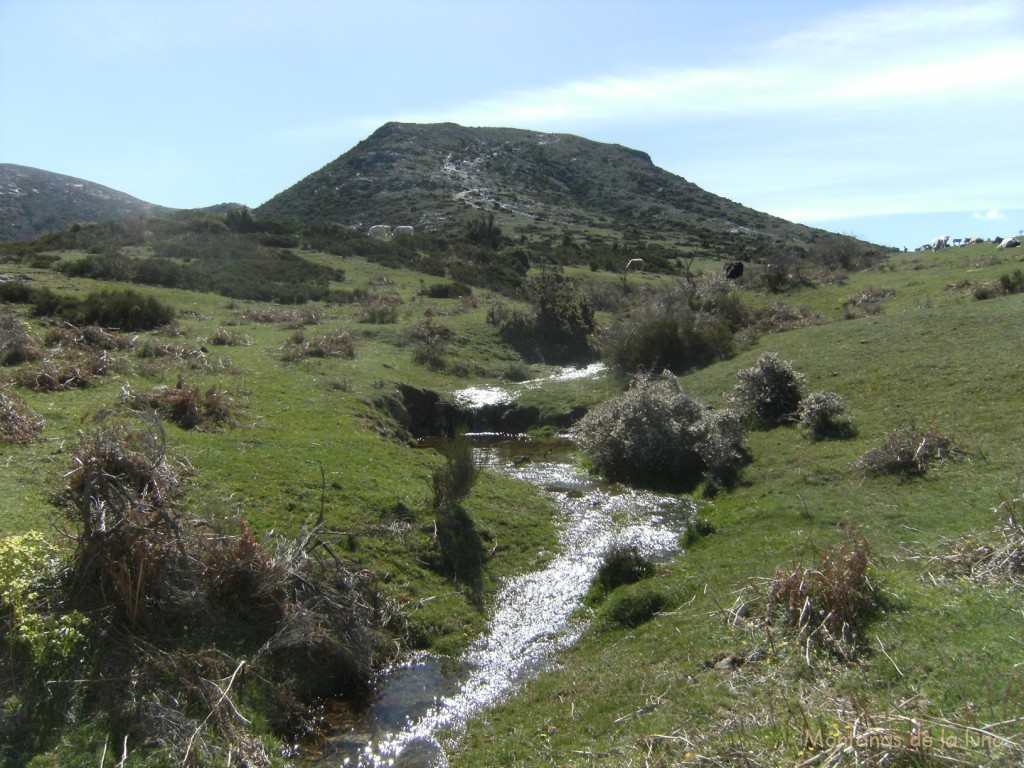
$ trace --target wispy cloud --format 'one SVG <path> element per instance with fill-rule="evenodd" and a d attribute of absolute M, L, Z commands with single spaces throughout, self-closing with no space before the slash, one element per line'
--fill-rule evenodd
<path fill-rule="evenodd" d="M 789 113 L 793 111 L 884 106 L 898 100 L 944 102 L 983 90 L 1006 89 L 1024 84 L 1024 49 L 1008 27 L 1022 15 L 1017 3 L 992 2 L 943 6 L 913 4 L 833 17 L 816 25 L 752 48 L 751 57 L 741 66 L 730 65 L 654 70 L 628 76 L 607 76 L 570 82 L 468 103 L 434 115 L 417 115 L 411 119 L 424 121 L 449 120 L 471 124 L 544 126 L 582 122 L 636 120 L 695 119 Z"/>
<path fill-rule="evenodd" d="M 1000 210 L 989 210 L 984 212 L 974 212 L 972 215 L 974 219 L 982 221 L 994 221 L 1003 219 L 1005 216 Z"/>

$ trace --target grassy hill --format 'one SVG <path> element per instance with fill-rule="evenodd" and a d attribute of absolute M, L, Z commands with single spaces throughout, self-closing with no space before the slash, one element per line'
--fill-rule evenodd
<path fill-rule="evenodd" d="M 1022 299 L 1018 256 L 984 245 L 929 254 L 898 254 L 859 272 L 818 264 L 778 282 L 762 267 L 726 284 L 713 258 L 655 273 L 624 275 L 577 260 L 528 266 L 518 283 L 539 277 L 585 296 L 599 330 L 645 321 L 644 306 L 693 314 L 698 331 L 729 310 L 731 347 L 678 377 L 682 388 L 716 407 L 762 352 L 775 352 L 808 377 L 808 388 L 833 390 L 847 399 L 858 432 L 851 439 L 811 441 L 794 426 L 750 431 L 739 484 L 705 500 L 704 514 L 715 528 L 641 586 L 623 588 L 617 601 L 642 588 L 659 592 L 666 608 L 637 627 L 612 622 L 601 605 L 584 640 L 516 698 L 472 723 L 453 765 L 767 765 L 916 764 L 1018 764 L 1021 754 L 1020 581 L 986 582 L 965 570 L 970 553 L 1001 546 L 1006 515 L 993 512 L 1003 496 L 1020 499 Z M 231 211 L 132 225 L 101 225 L 2 249 L 3 399 L 19 429 L 0 445 L 0 516 L 4 536 L 40 531 L 63 552 L 76 545 L 53 532 L 81 533 L 53 494 L 69 491 L 85 436 L 147 404 L 161 413 L 162 446 L 183 471 L 174 520 L 198 542 L 215 529 L 249 570 L 230 570 L 234 605 L 277 615 L 274 600 L 253 603 L 253 586 L 318 523 L 320 568 L 343 565 L 345 578 L 371 587 L 379 615 L 377 664 L 415 647 L 448 654 L 464 648 L 486 623 L 487 601 L 502 577 L 535 566 L 556 544 L 551 508 L 536 490 L 487 472 L 459 503 L 482 554 L 476 572 L 458 571 L 440 547 L 445 511 L 435 500 L 444 458 L 411 445 L 399 384 L 440 393 L 549 369 L 529 361 L 495 317 L 533 311 L 527 297 L 454 282 L 450 246 L 429 237 L 385 244 L 313 226 L 298 229 Z M 224 626 L 232 613 L 214 601 L 191 615 L 165 614 L 154 591 L 128 615 L 153 624 L 131 628 L 123 612 L 93 606 L 82 645 L 54 646 L 67 607 L 39 596 L 64 593 L 51 583 L 21 590 L 9 567 L 2 578 L 0 760 L 11 765 L 97 765 L 127 743 L 125 765 L 176 764 L 189 744 L 195 763 L 283 764 L 275 738 L 297 715 L 278 697 L 290 667 L 272 664 L 253 637 L 261 622 Z M 756 610 L 776 571 L 819 566 L 822 550 L 845 540 L 849 532 L 865 540 L 883 608 L 869 619 L 852 662 L 809 650 L 778 627 L 767 629 Z M 922 477 L 868 476 L 854 468 L 860 457 L 902 427 L 934 428 L 961 446 L 961 457 L 936 464 Z M 626 385 L 612 376 L 528 392 L 523 403 L 554 417 L 597 405 Z M 174 324 L 133 330 L 90 327 L 89 310 L 115 304 L 126 294 L 131 310 L 152 299 L 174 310 Z M 891 739 L 843 755 L 850 734 L 868 732 Z M 913 728 L 932 737 L 928 747 L 907 747 Z M 695 295 L 698 304 L 671 303 L 668 298 Z M 259 297 L 260 282 L 274 284 L 275 294 Z M 179 696 L 179 716 L 162 696 Z M 229 707 L 254 723 L 244 729 Z M 296 615 L 310 604 L 287 602 Z"/>

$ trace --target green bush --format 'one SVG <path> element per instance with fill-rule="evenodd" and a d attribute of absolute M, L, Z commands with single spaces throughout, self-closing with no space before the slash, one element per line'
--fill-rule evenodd
<path fill-rule="evenodd" d="M 65 318 L 82 325 L 93 324 L 108 328 L 117 328 L 123 331 L 133 331 L 150 330 L 170 323 L 176 315 L 173 308 L 152 296 L 145 295 L 131 289 L 105 289 L 88 293 L 69 314 L 73 316 Z"/>
<path fill-rule="evenodd" d="M 732 484 L 738 475 L 744 456 L 741 446 L 745 433 L 740 417 L 732 411 L 711 409 L 681 390 L 675 377 L 666 372 L 659 376 L 639 374 L 632 379 L 629 390 L 591 410 L 579 423 L 576 430 L 580 444 L 594 469 L 612 480 L 666 487 L 694 485 L 703 477 L 711 490 Z"/>
<path fill-rule="evenodd" d="M 656 570 L 652 561 L 640 552 L 636 546 L 619 544 L 611 548 L 604 556 L 595 578 L 597 585 L 602 593 L 609 593 L 620 586 L 634 583 L 654 575 Z"/>
<path fill-rule="evenodd" d="M 503 338 L 527 359 L 556 364 L 589 360 L 596 356 L 589 340 L 596 328 L 595 314 L 586 297 L 575 282 L 554 271 L 549 270 L 528 280 L 525 291 L 532 310 L 510 309 L 502 305 L 492 307 L 488 315 L 488 321 L 497 326 Z"/>
<path fill-rule="evenodd" d="M 839 394 L 829 391 L 822 391 L 809 394 L 801 400 L 799 408 L 799 426 L 814 440 L 851 438 L 855 433 L 855 429 L 851 420 L 846 402 Z"/>
<path fill-rule="evenodd" d="M 782 360 L 774 353 L 764 353 L 753 367 L 739 371 L 737 375 L 739 381 L 729 399 L 756 423 L 765 428 L 770 428 L 782 424 L 796 422 L 799 418 L 799 411 L 805 377 L 794 370 L 791 363 Z"/>
<path fill-rule="evenodd" d="M 667 597 L 653 585 L 644 583 L 628 586 L 611 594 L 601 613 L 607 624 L 628 627 L 635 627 L 648 621 L 668 605 Z"/>

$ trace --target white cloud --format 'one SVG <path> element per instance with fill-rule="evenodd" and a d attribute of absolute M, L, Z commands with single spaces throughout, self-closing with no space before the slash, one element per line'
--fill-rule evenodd
<path fill-rule="evenodd" d="M 974 219 L 982 221 L 996 221 L 1005 218 L 1004 214 L 998 210 L 989 210 L 984 212 L 974 212 L 972 215 Z"/>
<path fill-rule="evenodd" d="M 750 48 L 750 58 L 743 63 L 655 70 L 624 76 L 602 76 L 471 102 L 434 114 L 410 116 L 411 120 L 425 122 L 447 120 L 476 125 L 527 125 L 537 127 L 565 125 L 577 122 L 696 120 L 710 118 L 783 114 L 828 109 L 873 109 L 907 102 L 944 104 L 958 98 L 999 91 L 1009 93 L 1024 85 L 1024 47 L 1020 46 L 1016 21 L 1022 14 L 1016 2 L 924 6 L 917 3 L 834 17 L 796 33 Z"/>

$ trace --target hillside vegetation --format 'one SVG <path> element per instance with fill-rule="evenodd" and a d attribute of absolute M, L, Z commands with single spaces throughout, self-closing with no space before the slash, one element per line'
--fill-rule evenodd
<path fill-rule="evenodd" d="M 373 671 L 415 648 L 457 654 L 486 625 L 488 601 L 503 577 L 537 566 L 557 546 L 552 507 L 537 490 L 490 471 L 477 474 L 458 435 L 457 415 L 430 399 L 464 387 L 541 376 L 554 364 L 605 359 L 608 375 L 524 391 L 521 405 L 539 437 L 621 396 L 646 375 L 669 369 L 662 390 L 685 412 L 697 457 L 684 478 L 638 478 L 702 498 L 702 523 L 686 540 L 686 552 L 633 583 L 609 584 L 587 636 L 517 697 L 473 722 L 451 762 L 458 765 L 859 765 L 1019 764 L 1021 756 L 1020 580 L 1022 313 L 1018 254 L 981 245 L 921 255 L 798 249 L 785 262 L 750 260 L 741 279 L 728 282 L 716 256 L 650 245 L 650 271 L 626 273 L 617 244 L 509 237 L 502 222 L 477 216 L 451 231 L 379 240 L 324 222 L 281 221 L 238 208 L 80 226 L 0 248 L 1 463 L 0 486 L 0 761 L 12 765 L 285 764 L 289 745 L 315 731 L 327 699 L 358 713 Z M 758 408 L 758 386 L 794 385 L 796 409 Z M 414 436 L 429 431 L 455 433 L 441 454 L 415 447 Z"/>

